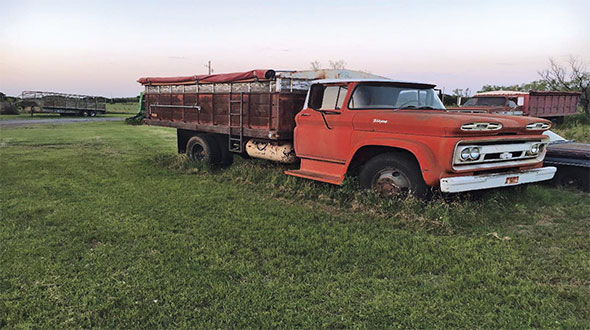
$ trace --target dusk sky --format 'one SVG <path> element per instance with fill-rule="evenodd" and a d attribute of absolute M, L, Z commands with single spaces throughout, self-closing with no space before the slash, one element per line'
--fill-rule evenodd
<path fill-rule="evenodd" d="M 571 54 L 590 64 L 590 1 L 300 1 L 15 1 L 0 0 L 0 91 L 10 95 L 18 95 L 24 90 L 38 90 L 110 96 L 135 96 L 142 88 L 136 81 L 141 76 L 189 75 L 206 73 L 205 63 L 210 59 L 216 73 L 265 68 L 280 70 L 310 68 L 310 62 L 318 60 L 327 68 L 329 60 L 344 60 L 349 69 L 365 71 L 395 79 L 430 82 L 449 90 L 468 87 L 474 92 L 485 84 L 516 84 L 539 79 L 537 71 L 546 68 L 549 56 L 563 62 Z"/>

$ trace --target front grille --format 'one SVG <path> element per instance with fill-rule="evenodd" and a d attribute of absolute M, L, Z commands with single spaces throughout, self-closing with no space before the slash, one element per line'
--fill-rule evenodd
<path fill-rule="evenodd" d="M 505 140 L 481 141 L 462 141 L 458 143 L 455 149 L 453 160 L 453 169 L 458 170 L 485 170 L 489 168 L 504 167 L 515 167 L 534 164 L 542 161 L 545 155 L 548 139 L 515 140 L 507 139 Z M 477 148 L 480 156 L 474 159 L 463 160 L 460 152 L 466 148 Z M 535 144 L 539 144 L 539 152 L 533 155 L 530 150 Z"/>
<path fill-rule="evenodd" d="M 493 160 L 502 160 L 501 155 L 503 154 L 501 153 L 489 153 L 491 154 L 486 154 L 484 157 L 484 161 Z M 518 158 L 522 156 L 525 152 L 519 151 L 517 152 L 510 152 L 510 158 Z"/>

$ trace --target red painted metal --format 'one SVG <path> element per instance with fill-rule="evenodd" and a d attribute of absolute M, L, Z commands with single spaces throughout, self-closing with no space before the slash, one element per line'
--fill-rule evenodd
<path fill-rule="evenodd" d="M 438 187 L 440 178 L 456 176 L 474 175 L 475 171 L 463 171 L 453 170 L 452 163 L 455 146 L 462 140 L 510 141 L 543 139 L 539 132 L 532 132 L 524 128 L 533 118 L 527 117 L 484 114 L 465 114 L 432 110 L 352 110 L 348 108 L 349 98 L 357 83 L 351 82 L 348 87 L 348 94 L 344 101 L 344 106 L 335 114 L 327 114 L 326 119 L 330 129 L 326 127 L 320 112 L 307 107 L 297 114 L 294 140 L 296 155 L 302 159 L 300 170 L 285 172 L 288 174 L 338 184 L 342 183 L 352 160 L 367 147 L 392 147 L 409 152 L 418 160 L 425 182 L 429 185 Z M 462 124 L 476 121 L 502 123 L 502 133 L 511 135 L 497 135 L 499 132 L 467 132 L 459 130 Z M 513 168 L 521 170 L 542 167 L 542 162 Z M 485 171 L 493 171 L 507 166 L 499 163 L 498 165 Z M 534 122 L 550 122 L 535 117 Z"/>

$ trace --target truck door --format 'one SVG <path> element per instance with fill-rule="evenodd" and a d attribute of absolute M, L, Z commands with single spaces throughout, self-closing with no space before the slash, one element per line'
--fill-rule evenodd
<path fill-rule="evenodd" d="M 316 84 L 311 87 L 307 108 L 301 111 L 296 118 L 295 141 L 295 148 L 297 156 L 301 157 L 342 163 L 346 161 L 350 148 L 350 142 L 352 131 L 352 113 L 346 110 L 345 101 L 347 100 L 348 88 L 347 84 Z"/>

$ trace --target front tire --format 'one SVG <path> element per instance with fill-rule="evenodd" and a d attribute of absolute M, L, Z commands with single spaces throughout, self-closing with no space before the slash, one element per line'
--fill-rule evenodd
<path fill-rule="evenodd" d="M 402 197 L 409 194 L 421 198 L 425 198 L 429 190 L 423 179 L 418 163 L 412 158 L 405 154 L 393 152 L 378 155 L 372 158 L 362 167 L 359 176 L 360 186 L 365 189 L 372 189 L 383 195 L 398 197 Z"/>

